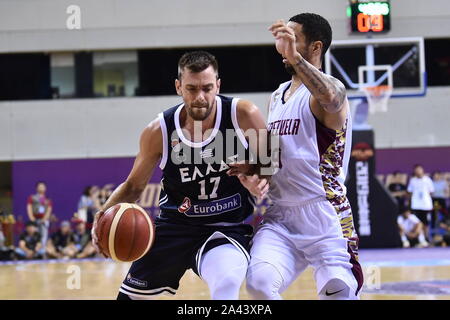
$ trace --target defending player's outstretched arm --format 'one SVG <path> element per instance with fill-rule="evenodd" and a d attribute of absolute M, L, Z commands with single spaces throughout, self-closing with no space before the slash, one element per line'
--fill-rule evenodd
<path fill-rule="evenodd" d="M 341 129 L 346 119 L 347 106 L 346 91 L 345 87 L 342 82 L 335 78 L 322 72 L 318 67 L 307 61 L 298 51 L 296 44 L 296 34 L 294 30 L 285 24 L 284 20 L 279 20 L 269 28 L 276 40 L 276 49 L 287 61 L 295 70 L 296 74 L 312 94 L 311 104 L 311 108 L 315 116 L 325 125 L 333 129 Z M 323 44 L 319 41 L 314 43 L 314 50 L 322 50 Z"/>
<path fill-rule="evenodd" d="M 346 96 L 346 90 L 342 82 L 335 78 L 320 71 L 303 58 L 302 58 L 293 66 L 310 92 L 320 105 L 329 113 L 337 113 L 342 109 Z"/>

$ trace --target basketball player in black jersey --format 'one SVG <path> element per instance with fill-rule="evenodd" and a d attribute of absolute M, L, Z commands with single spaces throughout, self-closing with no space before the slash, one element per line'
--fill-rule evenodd
<path fill-rule="evenodd" d="M 160 215 L 155 219 L 156 237 L 152 248 L 145 256 L 133 263 L 119 290 L 118 299 L 149 299 L 159 294 L 175 294 L 179 286 L 179 281 L 187 269 L 193 269 L 208 285 L 212 299 L 238 299 L 240 287 L 245 277 L 249 259 L 249 242 L 253 233 L 252 226 L 242 223 L 254 210 L 252 195 L 261 197 L 267 192 L 268 184 L 258 179 L 256 183 L 246 183 L 248 190 L 240 183 L 238 178 L 227 175 L 230 163 L 247 159 L 249 154 L 249 143 L 242 133 L 250 129 L 266 130 L 265 122 L 259 109 L 249 101 L 219 95 L 220 83 L 217 60 L 210 53 L 199 51 L 186 53 L 179 61 L 179 74 L 175 84 L 177 93 L 183 98 L 183 102 L 163 112 L 144 129 L 140 138 L 140 150 L 128 178 L 113 193 L 104 206 L 103 211 L 121 202 L 134 203 L 146 186 L 159 160 L 163 174 L 160 201 Z M 96 215 L 93 229 L 93 241 L 98 250 L 98 240 L 95 232 L 98 218 L 102 215 L 103 210 Z M 250 146 L 250 150 L 259 146 L 257 141 Z"/>

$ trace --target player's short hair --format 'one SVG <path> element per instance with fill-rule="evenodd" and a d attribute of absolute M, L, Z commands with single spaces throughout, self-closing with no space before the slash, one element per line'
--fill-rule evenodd
<path fill-rule="evenodd" d="M 325 54 L 329 48 L 332 40 L 332 30 L 330 25 L 328 21 L 320 15 L 312 13 L 303 13 L 293 16 L 288 20 L 302 25 L 302 30 L 305 36 L 307 43 L 309 44 L 315 41 L 321 41 L 323 45 L 321 56 L 322 61 L 325 55 Z"/>
<path fill-rule="evenodd" d="M 211 54 L 205 51 L 190 51 L 192 52 L 187 52 L 179 59 L 178 66 L 178 79 L 181 79 L 182 71 L 186 68 L 192 72 L 198 73 L 206 69 L 210 66 L 212 66 L 218 77 L 218 63 L 215 57 Z"/>

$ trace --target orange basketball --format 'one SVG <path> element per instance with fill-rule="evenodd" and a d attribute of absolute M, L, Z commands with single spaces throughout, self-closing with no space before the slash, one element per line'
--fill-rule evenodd
<path fill-rule="evenodd" d="M 98 221 L 97 234 L 100 250 L 106 255 L 117 261 L 128 262 L 137 260 L 146 254 L 152 246 L 155 236 L 155 230 L 153 222 L 144 209 L 135 204 L 123 203 L 119 203 L 110 208 L 102 215 Z"/>

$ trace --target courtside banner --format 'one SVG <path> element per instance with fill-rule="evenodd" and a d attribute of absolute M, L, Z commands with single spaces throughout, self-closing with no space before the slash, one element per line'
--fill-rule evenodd
<path fill-rule="evenodd" d="M 397 218 L 398 210 L 396 201 L 382 183 L 377 179 L 375 171 L 376 163 L 374 145 L 374 134 L 372 130 L 366 130 L 362 131 L 353 131 L 352 140 L 352 148 L 346 184 L 347 188 L 347 195 L 351 204 L 355 226 L 360 240 L 359 248 L 373 248 L 396 247 L 400 246 L 400 241 L 397 224 Z"/>

